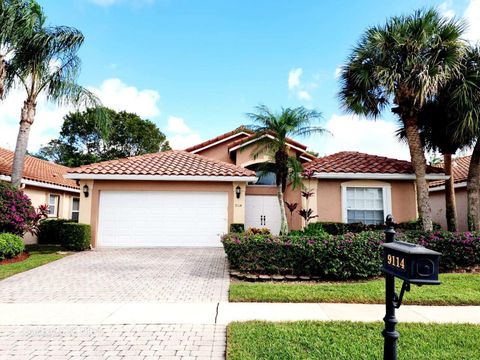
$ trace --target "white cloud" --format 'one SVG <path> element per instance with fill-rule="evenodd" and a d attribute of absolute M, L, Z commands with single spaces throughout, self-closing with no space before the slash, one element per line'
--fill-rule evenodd
<path fill-rule="evenodd" d="M 307 90 L 307 88 L 312 89 L 316 88 L 317 84 L 313 83 L 308 85 L 302 84 L 301 77 L 303 73 L 303 68 L 294 68 L 289 71 L 288 78 L 288 86 L 289 90 L 293 92 L 299 99 L 304 101 L 308 101 L 312 100 L 312 96 Z"/>
<path fill-rule="evenodd" d="M 167 138 L 170 144 L 173 149 L 183 149 L 201 142 L 202 141 L 200 135 L 196 132 L 195 132 L 188 126 L 183 118 L 174 116 L 169 116 L 166 129 L 167 134 Z"/>
<path fill-rule="evenodd" d="M 326 155 L 341 151 L 355 151 L 401 159 L 410 160 L 410 157 L 407 145 L 399 141 L 394 134 L 397 129 L 397 125 L 392 122 L 379 119 L 375 121 L 361 118 L 357 116 L 341 115 L 334 114 L 326 123 L 325 128 L 331 132 L 333 136 L 326 135 L 316 136 L 309 143 L 314 150 L 319 151 L 320 155 Z"/>
<path fill-rule="evenodd" d="M 300 86 L 300 78 L 303 72 L 303 69 L 301 68 L 295 68 L 291 70 L 290 71 L 288 75 L 288 86 L 291 90 Z"/>
<path fill-rule="evenodd" d="M 70 107 L 59 107 L 46 101 L 45 97 L 41 96 L 37 102 L 37 109 L 34 123 L 32 124 L 29 136 L 28 150 L 32 151 L 36 151 L 39 147 L 58 135 L 64 116 L 74 108 Z M 18 132 L 20 117 L 20 112 L 26 97 L 24 89 L 17 89 L 11 91 L 8 96 L 0 105 L 0 146 L 14 150 Z"/>
<path fill-rule="evenodd" d="M 334 74 L 334 78 L 337 79 L 340 77 L 342 71 L 342 67 L 340 66 L 339 66 L 335 69 Z"/>
<path fill-rule="evenodd" d="M 452 19 L 454 16 L 455 18 L 455 12 L 453 8 L 453 0 L 447 0 L 439 5 L 438 8 L 439 12 L 445 17 L 449 19 Z"/>
<path fill-rule="evenodd" d="M 135 87 L 126 85 L 118 79 L 110 79 L 104 81 L 99 88 L 90 87 L 100 98 L 104 105 L 112 108 L 118 111 L 124 110 L 136 113 L 140 116 L 145 117 L 159 116 L 160 111 L 157 104 L 160 96 L 155 90 L 139 90 Z M 59 132 L 62 125 L 64 116 L 75 109 L 72 107 L 60 107 L 48 102 L 44 96 L 40 96 L 37 102 L 37 107 L 35 119 L 30 131 L 28 150 L 34 152 L 54 138 L 58 137 Z M 23 89 L 17 89 L 11 91 L 7 98 L 0 103 L 0 146 L 12 149 L 15 147 L 20 117 L 20 111 L 26 97 Z"/>
<path fill-rule="evenodd" d="M 178 134 L 188 134 L 192 132 L 192 131 L 186 124 L 184 119 L 180 117 L 170 116 L 168 119 L 167 128 L 166 130 L 173 133 Z"/>
<path fill-rule="evenodd" d="M 297 94 L 298 98 L 301 100 L 310 101 L 312 98 L 309 92 L 305 90 L 300 90 Z"/>
<path fill-rule="evenodd" d="M 464 17 L 468 23 L 468 28 L 466 33 L 465 38 L 473 43 L 476 43 L 480 41 L 480 0 L 470 0 L 469 4 L 466 9 L 464 13 Z"/>
<path fill-rule="evenodd" d="M 140 90 L 133 86 L 129 86 L 124 83 L 118 78 L 112 78 L 104 81 L 99 88 L 92 87 L 88 88 L 97 95 L 104 105 L 117 111 L 126 111 L 135 113 L 141 117 L 154 117 L 159 115 L 160 111 L 157 103 L 161 97 L 157 91 L 148 89 Z"/>

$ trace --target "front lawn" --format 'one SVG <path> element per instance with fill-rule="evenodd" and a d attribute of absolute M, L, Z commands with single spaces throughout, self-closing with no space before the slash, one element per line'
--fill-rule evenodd
<path fill-rule="evenodd" d="M 244 323 L 233 323 L 228 326 L 227 339 L 227 356 L 228 360 L 279 359 L 286 360 L 290 359 L 355 360 L 375 360 L 383 358 L 383 338 L 380 334 L 384 323 L 323 322 L 297 322 L 285 323 L 248 322 Z M 414 324 L 400 323 L 397 328 L 400 333 L 399 348 L 399 359 L 432 360 L 447 360 L 480 359 L 480 349 L 478 345 L 480 326 L 461 324 Z"/>
<path fill-rule="evenodd" d="M 27 245 L 26 248 L 30 255 L 26 260 L 20 262 L 0 265 L 0 280 L 4 279 L 15 274 L 29 270 L 34 268 L 65 257 L 68 254 L 58 254 L 57 252 L 61 250 L 60 246 L 42 245 Z"/>
<path fill-rule="evenodd" d="M 384 303 L 385 290 L 384 279 L 356 282 L 289 284 L 291 283 L 255 283 L 233 282 L 230 286 L 229 299 L 233 302 L 323 302 L 362 303 Z M 440 274 L 442 284 L 438 286 L 412 286 L 411 292 L 405 294 L 403 303 L 408 304 L 433 305 L 480 305 L 480 274 Z M 402 282 L 397 280 L 397 287 Z"/>

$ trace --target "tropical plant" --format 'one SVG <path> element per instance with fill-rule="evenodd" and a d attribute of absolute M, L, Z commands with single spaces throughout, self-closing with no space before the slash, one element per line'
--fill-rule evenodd
<path fill-rule="evenodd" d="M 34 0 L 2 0 L 0 3 L 0 89 L 0 100 L 7 93 L 10 88 L 6 86 L 7 68 L 12 65 L 10 60 L 14 57 L 16 48 L 20 42 L 31 37 L 35 27 L 43 15 L 40 7 Z M 21 64 L 16 63 L 16 66 L 23 66 Z"/>
<path fill-rule="evenodd" d="M 256 107 L 257 112 L 246 114 L 255 123 L 248 128 L 255 132 L 254 138 L 258 140 L 253 156 L 257 158 L 259 154 L 269 154 L 272 159 L 270 166 L 276 175 L 277 195 L 280 208 L 281 219 L 280 234 L 288 234 L 288 225 L 284 203 L 284 193 L 287 187 L 288 180 L 292 182 L 292 187 L 295 188 L 301 185 L 301 175 L 303 168 L 298 159 L 290 154 L 288 143 L 288 138 L 296 136 L 306 136 L 314 134 L 323 134 L 327 132 L 325 129 L 319 126 L 312 126 L 312 121 L 317 121 L 321 119 L 321 113 L 315 110 L 310 110 L 303 107 L 291 108 L 282 108 L 279 113 L 274 113 L 266 105 L 261 105 Z"/>
<path fill-rule="evenodd" d="M 293 224 L 293 214 L 297 207 L 298 207 L 298 203 L 294 202 L 290 203 L 286 201 L 285 202 L 285 206 L 286 206 L 290 213 L 290 224 Z"/>
<path fill-rule="evenodd" d="M 310 220 L 311 220 L 318 217 L 318 215 L 314 215 L 313 212 L 314 211 L 310 208 L 306 209 L 302 209 L 298 211 L 299 215 L 305 220 L 306 226 L 308 226 Z"/>
<path fill-rule="evenodd" d="M 440 152 L 443 156 L 443 163 L 445 174 L 450 177 L 445 182 L 446 216 L 448 231 L 456 231 L 457 227 L 453 168 L 452 167 L 452 157 L 459 149 L 471 146 L 475 139 L 478 125 L 480 112 L 477 107 L 480 100 L 480 85 L 479 52 L 472 47 L 465 52 L 460 71 L 442 87 L 437 95 L 428 100 L 419 115 L 419 127 L 427 149 Z"/>
<path fill-rule="evenodd" d="M 79 85 L 76 81 L 80 70 L 80 60 L 77 53 L 84 40 L 82 33 L 76 29 L 63 26 L 49 27 L 45 26 L 45 17 L 42 16 L 36 24 L 32 35 L 19 42 L 15 49 L 15 55 L 7 68 L 6 87 L 10 87 L 17 82 L 26 90 L 26 99 L 21 110 L 20 124 L 13 162 L 11 180 L 13 185 L 18 187 L 21 181 L 30 128 L 34 121 L 37 102 L 38 97 L 42 94 L 49 100 L 61 106 L 66 104 L 83 105 L 89 107 L 97 107 L 100 101 L 93 93 Z M 98 122 L 105 124 L 105 120 Z M 99 111 L 99 116 L 103 112 Z"/>
<path fill-rule="evenodd" d="M 355 47 L 341 71 L 341 90 L 339 95 L 344 108 L 349 112 L 375 118 L 379 116 L 386 107 L 392 105 L 392 112 L 396 114 L 405 130 L 412 163 L 416 176 L 417 198 L 419 213 L 425 230 L 432 230 L 432 220 L 426 176 L 426 161 L 423 145 L 419 134 L 418 115 L 429 98 L 436 97 L 440 88 L 459 72 L 465 44 L 461 39 L 464 29 L 464 24 L 456 20 L 442 18 L 436 10 L 419 10 L 410 15 L 398 16 L 388 19 L 385 25 L 372 27 L 366 30 L 359 42 Z"/>

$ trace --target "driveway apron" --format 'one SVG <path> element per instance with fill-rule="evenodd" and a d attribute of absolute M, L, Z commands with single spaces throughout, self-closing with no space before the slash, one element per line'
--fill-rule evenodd
<path fill-rule="evenodd" d="M 0 359 L 219 359 L 223 359 L 225 354 L 225 325 L 216 324 L 216 309 L 219 303 L 228 301 L 228 270 L 224 251 L 220 248 L 150 248 L 146 249 L 123 249 L 99 250 L 79 253 L 0 281 L 0 315 L 4 320 L 0 320 Z M 172 309 L 199 309 L 200 314 L 185 312 L 186 321 L 177 324 L 160 322 L 163 315 Z M 190 316 L 201 315 L 192 323 L 188 323 Z M 42 323 L 50 310 L 52 316 Z M 62 315 L 55 318 L 55 309 Z"/>

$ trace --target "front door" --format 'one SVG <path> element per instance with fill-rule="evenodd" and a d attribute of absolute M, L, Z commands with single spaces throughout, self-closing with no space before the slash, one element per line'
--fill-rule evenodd
<path fill-rule="evenodd" d="M 246 195 L 245 222 L 245 228 L 247 229 L 251 227 L 258 228 L 268 228 L 273 235 L 278 235 L 280 231 L 280 210 L 277 196 L 270 196 Z"/>

